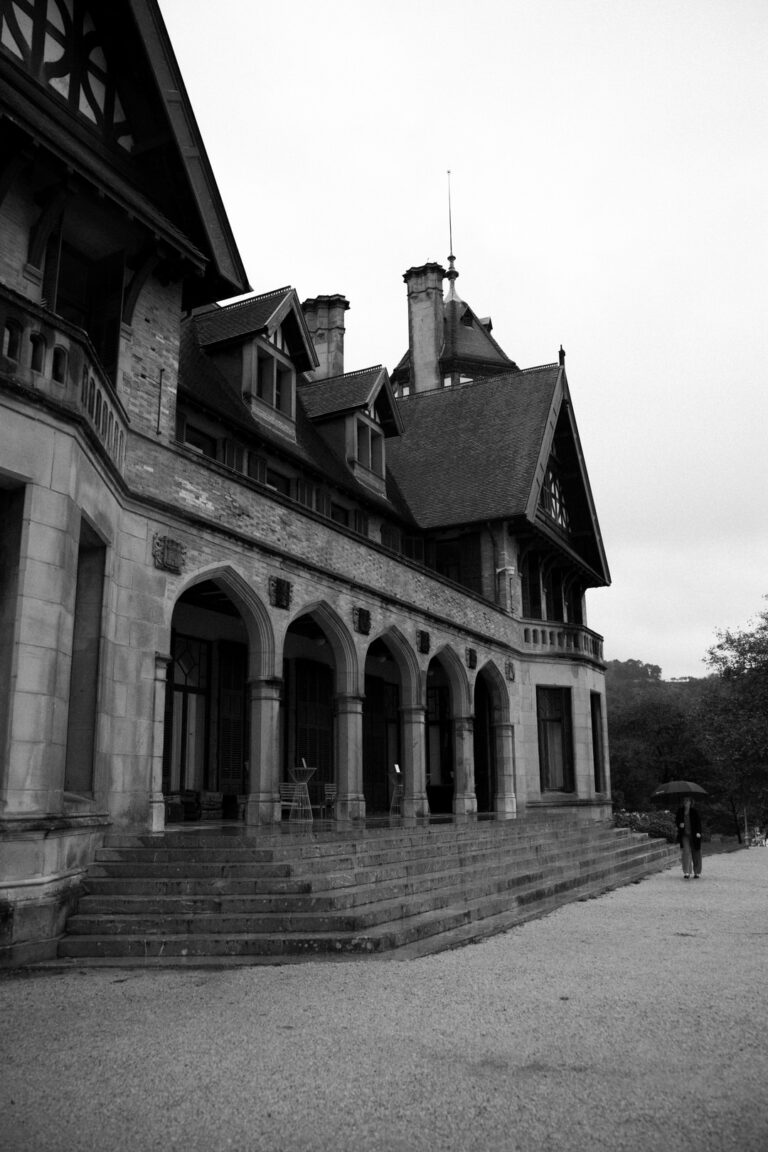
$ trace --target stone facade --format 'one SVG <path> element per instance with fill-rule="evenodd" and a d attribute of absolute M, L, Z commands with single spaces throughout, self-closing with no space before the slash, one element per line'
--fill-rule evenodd
<path fill-rule="evenodd" d="M 432 808 L 468 818 L 480 811 L 510 818 L 533 806 L 570 804 L 600 817 L 609 804 L 603 678 L 601 642 L 579 617 L 524 617 L 521 563 L 537 530 L 497 513 L 473 533 L 475 569 L 466 575 L 461 541 L 445 560 L 450 524 L 432 528 L 394 494 L 386 454 L 400 430 L 399 401 L 384 378 L 370 395 L 342 372 L 344 297 L 313 297 L 309 326 L 288 297 L 280 314 L 260 315 L 255 297 L 253 330 L 225 336 L 278 349 L 268 400 L 258 379 L 248 408 L 225 381 L 228 355 L 208 336 L 186 360 L 179 350 L 193 311 L 247 288 L 224 229 L 179 239 L 201 192 L 172 149 L 174 125 L 167 121 L 168 151 L 187 200 L 172 223 L 158 188 L 156 226 L 143 199 L 135 208 L 99 188 L 108 148 L 93 142 L 91 173 L 81 158 L 89 128 L 42 88 L 51 105 L 47 129 L 37 112 L 3 127 L 2 153 L 10 158 L 0 190 L 0 852 L 0 965 L 52 956 L 84 871 L 107 830 L 158 830 L 190 809 L 259 826 L 282 819 L 281 786 L 305 754 L 317 758 L 318 780 L 334 790 L 336 821 L 352 822 L 389 811 L 397 758 L 404 818 L 426 817 Z M 123 245 L 122 313 L 108 314 L 97 297 L 80 314 L 68 302 L 76 287 L 60 260 L 57 302 L 51 302 L 52 253 L 59 238 L 71 264 Z M 540 686 L 560 690 L 570 712 L 559 728 L 564 787 L 543 791 Z M 259 404 L 283 404 L 278 388 L 319 385 L 330 377 L 337 408 L 307 421 L 298 392 L 287 415 L 259 421 Z M 345 452 L 366 432 L 368 456 L 350 460 L 335 452 L 328 418 L 348 422 Z M 67 185 L 63 162 L 49 144 L 50 125 L 60 123 L 80 168 Z M 606 582 L 564 542 L 580 604 L 587 584 Z M 122 3 L 99 17 L 116 21 L 148 68 L 149 56 Z M 72 252 L 67 213 L 76 221 L 99 220 L 81 254 Z M 40 191 L 54 181 L 67 188 L 66 214 L 48 213 Z M 0 66 L 23 97 L 30 80 L 6 51 Z M 193 241 L 214 270 L 203 283 L 189 253 Z M 115 364 L 107 366 L 106 321 L 115 326 Z M 567 386 L 559 376 L 552 407 L 556 424 Z M 412 358 L 431 381 L 427 349 Z M 215 387 L 202 388 L 203 370 L 220 373 Z M 220 211 L 214 184 L 208 179 L 209 211 Z M 236 315 L 220 308 L 210 322 L 225 325 Z M 433 295 L 440 285 L 440 266 L 430 265 Z M 332 354 L 322 317 L 335 325 Z M 143 5 L 157 23 L 156 4 Z"/>

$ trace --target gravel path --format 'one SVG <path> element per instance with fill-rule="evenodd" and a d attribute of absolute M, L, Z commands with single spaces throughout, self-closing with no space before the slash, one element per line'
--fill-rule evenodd
<path fill-rule="evenodd" d="M 0 1146 L 8 1152 L 143 1152 L 149 1150 L 276 1152 L 583 1152 L 765 1152 L 768 1141 L 768 851 L 756 849 L 706 858 L 704 879 L 685 883 L 678 867 L 594 900 L 573 904 L 484 943 L 412 962 L 320 963 L 224 970 L 79 969 L 10 976 L 0 980 Z"/>

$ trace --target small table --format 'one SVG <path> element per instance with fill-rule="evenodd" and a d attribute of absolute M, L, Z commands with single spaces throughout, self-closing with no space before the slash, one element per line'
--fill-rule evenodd
<path fill-rule="evenodd" d="M 308 782 L 316 770 L 316 766 L 309 766 L 304 762 L 300 765 L 289 769 L 289 773 L 296 786 L 294 799 L 289 812 L 289 821 L 313 822 L 313 816 L 308 787 Z"/>

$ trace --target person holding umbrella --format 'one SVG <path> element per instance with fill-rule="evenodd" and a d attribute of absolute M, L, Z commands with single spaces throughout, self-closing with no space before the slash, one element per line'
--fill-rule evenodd
<path fill-rule="evenodd" d="M 678 842 L 681 847 L 681 857 L 684 879 L 688 880 L 693 872 L 693 879 L 700 879 L 702 868 L 702 853 L 701 824 L 700 816 L 694 804 L 692 796 L 683 797 L 683 802 L 676 812 L 675 820 L 678 831 Z"/>
<path fill-rule="evenodd" d="M 694 795 L 707 795 L 706 790 L 691 781 L 675 780 L 660 785 L 653 794 L 654 799 L 675 796 L 681 797 L 682 802 L 675 815 L 675 822 L 677 830 L 677 841 L 681 848 L 681 859 L 684 879 L 688 880 L 692 874 L 694 879 L 700 878 L 702 870 L 702 832 L 700 815 L 694 804 Z"/>

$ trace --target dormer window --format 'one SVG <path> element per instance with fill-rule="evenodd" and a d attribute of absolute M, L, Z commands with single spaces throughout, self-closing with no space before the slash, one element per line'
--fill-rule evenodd
<path fill-rule="evenodd" d="M 289 364 L 282 363 L 275 357 L 267 355 L 258 355 L 257 388 L 257 397 L 266 404 L 292 418 L 294 407 L 294 394 L 293 390 L 294 376 L 293 370 Z"/>
<path fill-rule="evenodd" d="M 269 339 L 280 351 L 287 352 L 287 343 L 284 331 L 283 325 L 279 325 L 270 335 Z"/>
<path fill-rule="evenodd" d="M 266 420 L 291 436 L 295 435 L 294 429 L 296 394 L 296 374 L 291 360 L 272 343 L 261 338 L 243 348 L 243 397 L 249 405 L 254 416 Z"/>
<path fill-rule="evenodd" d="M 384 475 L 384 458 L 383 435 L 368 423 L 358 418 L 356 422 L 356 431 L 357 445 L 356 458 L 359 464 L 380 476 Z"/>

